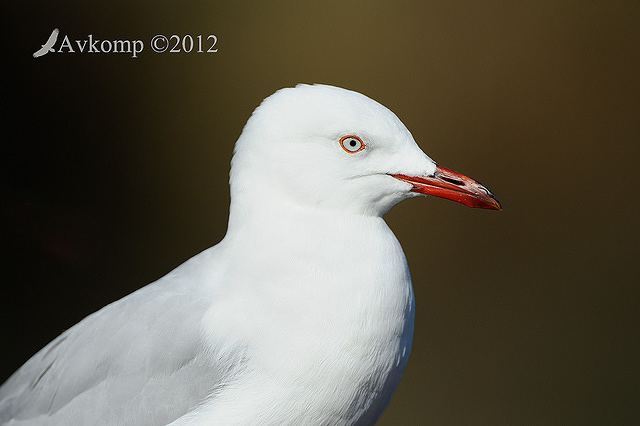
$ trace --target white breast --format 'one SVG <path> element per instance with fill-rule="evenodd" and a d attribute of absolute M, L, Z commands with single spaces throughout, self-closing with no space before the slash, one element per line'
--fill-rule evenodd
<path fill-rule="evenodd" d="M 284 231 L 277 226 L 257 230 L 248 228 L 235 234 L 236 238 L 223 241 L 220 247 L 222 256 L 232 260 L 218 279 L 234 286 L 228 292 L 223 288 L 202 322 L 204 336 L 212 356 L 244 358 L 250 366 L 237 372 L 233 380 L 221 386 L 212 398 L 184 421 L 215 419 L 217 424 L 251 424 L 260 418 L 260 424 L 281 424 L 283 418 L 291 419 L 292 424 L 369 424 L 375 421 L 388 403 L 404 369 L 409 354 L 413 329 L 414 303 L 409 273 L 401 247 L 381 218 L 359 216 L 330 222 L 336 225 L 318 227 L 306 225 L 304 229 Z M 278 241 L 273 250 L 253 246 L 256 241 Z M 308 219 L 326 221 L 327 217 L 313 216 Z M 322 233 L 314 233 L 313 229 L 323 229 Z"/>

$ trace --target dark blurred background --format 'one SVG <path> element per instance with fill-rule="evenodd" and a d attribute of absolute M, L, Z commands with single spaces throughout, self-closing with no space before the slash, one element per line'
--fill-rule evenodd
<path fill-rule="evenodd" d="M 597 1 L 251 2 L 233 1 L 195 2 L 3 2 L 5 134 L 0 155 L 1 381 L 44 345 L 86 315 L 156 279 L 224 236 L 228 211 L 228 169 L 234 143 L 252 110 L 274 90 L 301 82 L 334 84 L 361 92 L 388 106 L 403 120 L 425 152 L 441 164 L 479 179 L 495 192 L 505 208 L 501 213 L 469 209 L 441 199 L 415 199 L 397 206 L 385 217 L 404 247 L 412 272 L 417 301 L 415 342 L 407 372 L 380 424 L 504 425 L 521 424 L 640 424 L 640 389 L 638 163 L 640 151 L 640 5 L 634 1 Z M 128 54 L 53 53 L 34 60 L 32 55 L 56 27 L 71 39 L 143 39 L 146 48 L 135 60 Z M 217 35 L 216 54 L 152 53 L 149 43 L 154 34 Z"/>

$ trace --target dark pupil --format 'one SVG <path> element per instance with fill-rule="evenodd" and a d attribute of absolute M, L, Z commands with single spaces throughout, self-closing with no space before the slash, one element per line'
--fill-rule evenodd
<path fill-rule="evenodd" d="M 356 141 L 352 139 L 350 142 L 350 146 L 352 147 L 356 147 L 357 143 Z"/>

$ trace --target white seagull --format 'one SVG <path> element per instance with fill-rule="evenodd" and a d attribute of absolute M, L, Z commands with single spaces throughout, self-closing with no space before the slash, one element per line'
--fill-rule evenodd
<path fill-rule="evenodd" d="M 447 198 L 470 206 L 500 210 L 500 204 L 488 189 L 466 176 L 437 165 L 422 152 L 403 123 L 389 109 L 359 93 L 325 85 L 300 85 L 275 92 L 254 111 L 236 144 L 230 174 L 231 202 L 227 234 L 219 244 L 202 252 L 157 281 L 97 311 L 60 335 L 15 372 L 0 389 L 0 423 L 12 425 L 373 425 L 388 404 L 406 366 L 411 347 L 414 322 L 414 299 L 408 267 L 400 244 L 381 217 L 401 200 L 425 194 Z"/>

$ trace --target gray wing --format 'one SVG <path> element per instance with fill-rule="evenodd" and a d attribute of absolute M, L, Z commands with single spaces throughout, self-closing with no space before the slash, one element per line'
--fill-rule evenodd
<path fill-rule="evenodd" d="M 54 44 L 56 43 L 59 32 L 59 28 L 55 28 L 52 32 L 50 36 L 47 41 L 43 47 L 45 47 L 48 49 L 47 50 L 53 47 Z"/>
<path fill-rule="evenodd" d="M 166 424 L 186 413 L 203 400 L 224 375 L 220 367 L 210 366 L 202 355 L 200 340 L 200 321 L 210 304 L 210 295 L 204 294 L 197 282 L 201 278 L 202 258 L 207 256 L 204 252 L 155 283 L 151 284 L 89 316 L 65 332 L 40 351 L 9 378 L 0 388 L 0 423 L 19 424 L 23 421 L 29 424 Z"/>
<path fill-rule="evenodd" d="M 37 58 L 44 55 L 44 54 L 48 53 L 49 49 L 43 45 L 39 50 L 33 53 L 33 57 L 36 58 Z"/>

